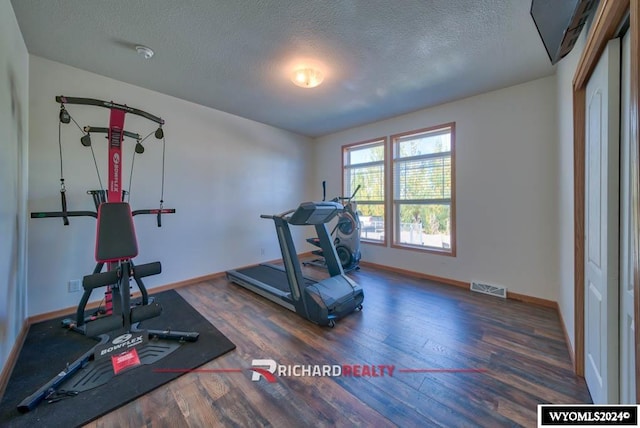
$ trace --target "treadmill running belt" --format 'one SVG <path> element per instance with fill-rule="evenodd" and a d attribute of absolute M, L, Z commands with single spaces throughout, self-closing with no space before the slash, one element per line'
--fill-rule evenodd
<path fill-rule="evenodd" d="M 236 270 L 241 274 L 252 277 L 259 281 L 269 285 L 289 294 L 290 290 L 286 272 L 275 267 L 264 265 L 258 265 Z M 306 285 L 311 285 L 315 283 L 315 281 L 305 278 Z"/>

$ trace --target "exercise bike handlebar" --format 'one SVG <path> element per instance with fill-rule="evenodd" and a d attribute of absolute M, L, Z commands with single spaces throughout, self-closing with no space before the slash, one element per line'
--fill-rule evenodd
<path fill-rule="evenodd" d="M 361 185 L 358 185 L 352 195 L 348 197 L 342 196 L 343 197 L 338 197 L 335 199 L 340 200 L 349 200 L 353 199 L 361 187 Z"/>

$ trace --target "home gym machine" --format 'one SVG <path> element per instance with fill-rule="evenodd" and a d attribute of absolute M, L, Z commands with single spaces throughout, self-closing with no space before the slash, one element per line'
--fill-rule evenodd
<path fill-rule="evenodd" d="M 157 227 L 161 227 L 161 214 L 175 213 L 175 209 L 163 208 L 164 174 L 159 208 L 132 211 L 126 199 L 130 192 L 122 189 L 122 144 L 125 136 L 136 140 L 135 153 L 140 154 L 144 153 L 143 141 L 152 134 L 163 142 L 163 164 L 165 140 L 162 127 L 164 120 L 146 112 L 120 104 L 93 99 L 59 96 L 55 99 L 60 105 L 59 119 L 60 173 L 62 211 L 32 213 L 30 218 L 63 218 L 63 225 L 69 225 L 69 217 L 89 216 L 97 219 L 95 258 L 97 263 L 92 274 L 85 276 L 82 281 L 84 292 L 76 311 L 76 318 L 63 320 L 63 326 L 86 336 L 96 338 L 100 342 L 18 405 L 18 410 L 23 413 L 33 410 L 42 400 L 57 396 L 59 388 L 64 387 L 68 397 L 106 383 L 114 375 L 121 371 L 142 364 L 151 364 L 165 357 L 187 342 L 197 341 L 200 333 L 169 330 L 146 330 L 137 328 L 140 322 L 160 315 L 162 311 L 161 305 L 149 296 L 141 278 L 161 273 L 161 263 L 157 262 L 135 265 L 132 259 L 137 256 L 138 249 L 133 220 L 134 216 L 142 214 L 156 214 Z M 81 144 L 90 148 L 95 162 L 90 133 L 107 133 L 108 146 L 108 189 L 92 190 L 88 192 L 93 198 L 96 211 L 71 211 L 67 209 L 66 191 L 63 173 L 60 125 L 72 122 L 82 131 Z M 110 109 L 109 128 L 88 127 L 81 128 L 65 107 L 72 104 L 98 106 Z M 137 134 L 123 130 L 125 113 L 140 116 L 158 124 L 158 128 L 142 138 Z M 105 309 L 87 315 L 86 308 L 93 290 L 105 287 Z M 139 301 L 132 301 L 130 286 L 131 278 L 136 283 L 141 296 Z M 98 367 L 87 369 L 88 364 L 95 361 Z M 101 187 L 102 183 L 96 162 L 96 170 Z M 106 264 L 107 271 L 101 271 Z"/>
<path fill-rule="evenodd" d="M 263 264 L 226 272 L 228 279 L 282 306 L 319 325 L 333 327 L 336 320 L 349 314 L 357 309 L 361 310 L 364 297 L 362 288 L 344 274 L 326 224 L 343 209 L 339 202 L 304 202 L 295 209 L 275 215 L 261 215 L 261 218 L 273 219 L 283 259 L 284 267 L 270 264 Z M 330 277 L 320 281 L 316 281 L 303 277 L 300 264 L 289 226 L 311 225 L 315 227 L 320 247 L 323 251 Z"/>
<path fill-rule="evenodd" d="M 342 209 L 337 216 L 338 220 L 331 233 L 339 260 L 345 272 L 349 272 L 353 270 L 359 270 L 359 262 L 361 258 L 360 245 L 360 230 L 361 226 L 357 209 L 356 202 L 353 200 L 361 186 L 359 184 L 352 195 L 347 197 L 343 196 L 332 198 L 332 202 L 342 202 Z M 320 257 L 316 259 L 304 262 L 303 265 L 311 265 L 321 267 L 327 267 L 322 249 L 316 249 L 311 252 Z M 319 248 L 319 239 L 315 237 L 313 238 L 308 238 L 307 242 Z M 326 182 L 323 180 L 323 202 L 326 198 Z"/>

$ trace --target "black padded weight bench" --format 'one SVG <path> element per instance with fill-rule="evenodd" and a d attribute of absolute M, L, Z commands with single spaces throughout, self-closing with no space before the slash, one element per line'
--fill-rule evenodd
<path fill-rule="evenodd" d="M 98 212 L 78 212 L 74 215 L 89 215 L 98 217 L 95 254 L 97 263 L 93 274 L 85 276 L 82 283 L 84 292 L 76 312 L 76 320 L 67 319 L 62 322 L 64 326 L 84 335 L 95 338 L 99 343 L 76 360 L 38 390 L 23 400 L 17 407 L 19 412 L 24 413 L 31 411 L 43 400 L 63 386 L 76 394 L 107 382 L 113 374 L 103 367 L 106 363 L 103 358 L 101 365 L 95 363 L 92 369 L 87 368 L 89 363 L 96 361 L 96 355 L 116 336 L 122 337 L 128 333 L 142 335 L 146 332 L 152 341 L 142 345 L 140 360 L 142 364 L 151 364 L 177 349 L 181 345 L 174 342 L 196 342 L 200 333 L 169 330 L 143 330 L 137 328 L 137 324 L 145 320 L 159 316 L 162 312 L 162 307 L 150 298 L 141 278 L 161 273 L 161 262 L 154 262 L 136 266 L 131 259 L 137 255 L 138 250 L 133 221 L 133 215 L 127 202 L 103 202 L 98 207 Z M 100 316 L 85 316 L 85 310 L 92 291 L 102 287 L 111 287 L 112 304 L 110 312 Z M 133 305 L 130 298 L 130 281 L 133 277 L 141 293 L 140 301 Z M 164 340 L 168 340 L 176 345 L 170 346 L 159 344 Z M 109 268 L 106 272 L 100 272 L 106 263 Z M 57 212 L 46 216 L 59 216 Z M 148 214 L 145 209 L 141 214 Z"/>
<path fill-rule="evenodd" d="M 77 332 L 92 337 L 121 329 L 125 332 L 136 330 L 136 323 L 159 316 L 162 312 L 162 307 L 148 297 L 142 278 L 161 273 L 161 262 L 154 262 L 136 266 L 131 259 L 138 255 L 138 249 L 132 214 L 129 204 L 125 202 L 106 202 L 98 205 L 95 256 L 97 264 L 93 274 L 85 276 L 82 283 L 84 292 L 76 311 L 76 320 L 66 319 L 63 324 Z M 102 316 L 86 316 L 86 306 L 94 289 L 103 287 L 111 287 L 111 309 Z M 194 332 L 148 330 L 149 337 L 185 341 L 197 341 L 199 334 Z M 133 278 L 141 294 L 139 303 L 132 304 L 130 297 L 130 281 Z M 110 269 L 105 272 L 101 272 L 105 262 Z"/>
<path fill-rule="evenodd" d="M 139 253 L 132 217 L 141 214 L 156 214 L 157 224 L 161 228 L 161 214 L 175 213 L 175 209 L 163 208 L 163 186 L 161 190 L 159 208 L 131 211 L 129 204 L 123 201 L 128 193 L 122 187 L 123 140 L 125 136 L 136 140 L 135 153 L 144 154 L 143 144 L 147 137 L 141 138 L 139 134 L 125 130 L 125 115 L 133 114 L 159 125 L 154 134 L 155 138 L 163 141 L 163 174 L 162 183 L 164 187 L 164 120 L 148 112 L 122 104 L 90 98 L 56 96 L 56 102 L 60 104 L 59 117 L 60 124 L 75 123 L 83 134 L 80 140 L 83 147 L 92 146 L 90 133 L 106 133 L 108 145 L 107 167 L 108 177 L 106 189 L 92 190 L 87 193 L 93 196 L 96 211 L 68 211 L 65 182 L 62 167 L 62 148 L 59 125 L 58 137 L 61 166 L 60 185 L 61 211 L 31 212 L 31 218 L 62 218 L 65 226 L 69 225 L 69 217 L 97 217 L 95 256 L 97 263 L 92 274 L 84 277 L 82 283 L 84 292 L 76 311 L 76 319 L 63 320 L 63 325 L 86 336 L 96 339 L 99 343 L 66 367 L 61 372 L 18 405 L 18 410 L 24 413 L 32 410 L 44 399 L 56 394 L 60 388 L 75 394 L 94 388 L 109 381 L 110 377 L 141 364 L 153 364 L 188 342 L 195 342 L 199 336 L 198 332 L 163 331 L 138 329 L 138 323 L 159 316 L 162 312 L 161 306 L 149 297 L 141 278 L 161 273 L 161 264 L 157 262 L 136 266 L 131 259 Z M 108 128 L 88 126 L 81 128 L 69 113 L 65 105 L 78 105 L 104 107 L 110 111 Z M 86 308 L 93 290 L 99 288 L 106 288 L 104 310 L 95 311 L 87 316 Z M 130 297 L 130 287 L 132 277 L 142 296 L 133 303 Z M 101 272 L 107 264 L 106 272 Z"/>

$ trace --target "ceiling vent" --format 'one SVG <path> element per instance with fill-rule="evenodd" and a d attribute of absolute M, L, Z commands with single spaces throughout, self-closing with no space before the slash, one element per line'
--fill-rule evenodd
<path fill-rule="evenodd" d="M 532 0 L 530 13 L 552 64 L 556 63 L 571 51 L 581 32 L 588 21 L 591 14 L 595 10 L 599 0 Z"/>

